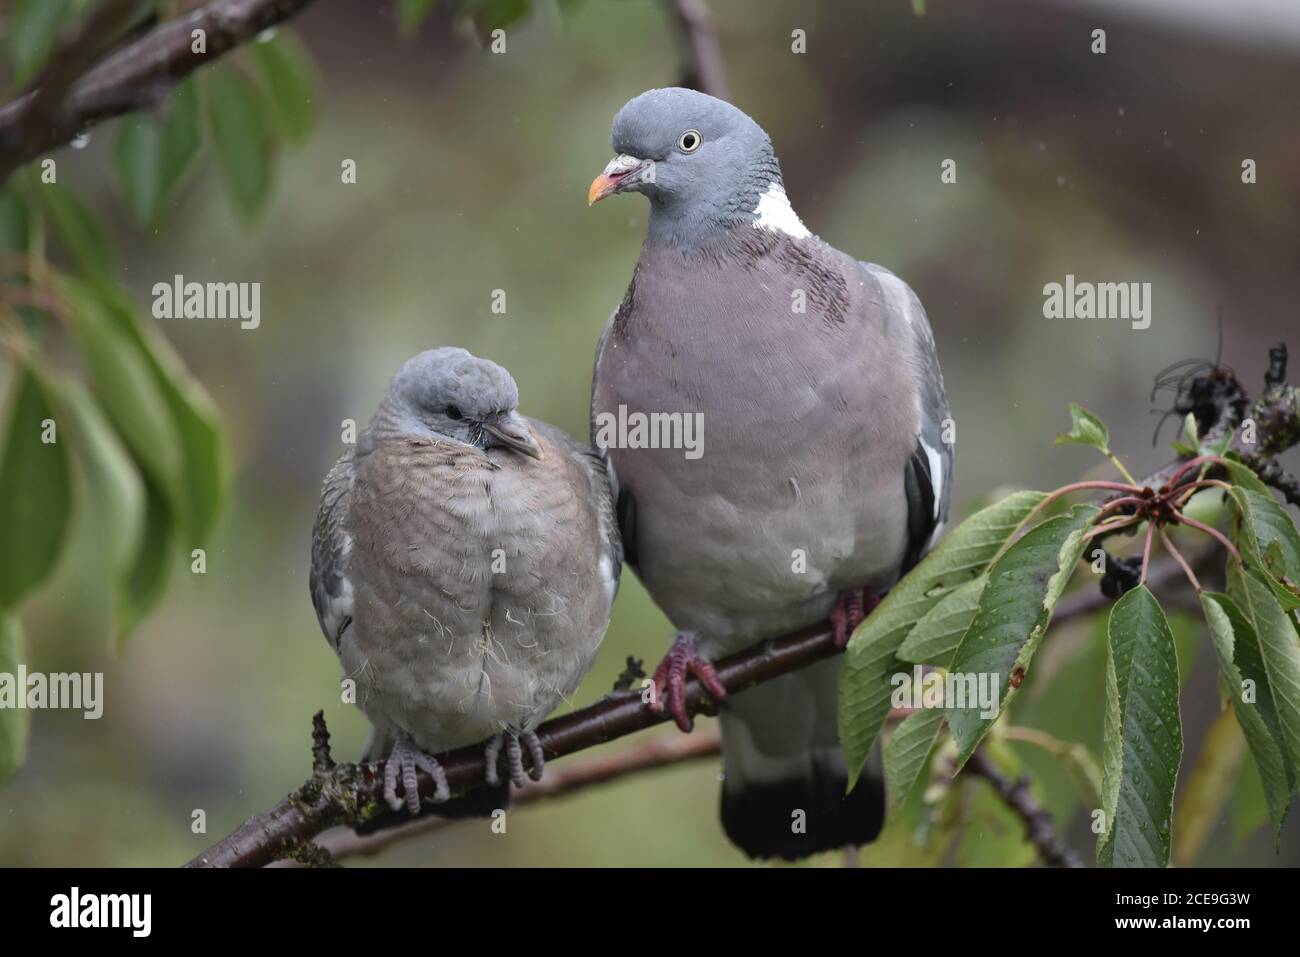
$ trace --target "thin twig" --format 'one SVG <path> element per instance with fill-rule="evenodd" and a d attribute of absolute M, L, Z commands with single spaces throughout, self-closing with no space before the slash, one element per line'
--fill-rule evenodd
<path fill-rule="evenodd" d="M 1139 578 L 1139 585 L 1145 585 L 1149 569 L 1149 561 L 1153 539 L 1157 524 L 1154 520 L 1148 521 L 1148 527 L 1144 543 L 1142 555 L 1141 570 Z"/>
<path fill-rule="evenodd" d="M 1166 551 L 1172 556 L 1182 569 L 1196 592 L 1200 593 L 1202 589 L 1199 582 L 1187 561 L 1171 540 L 1163 528 L 1160 528 L 1159 534 Z"/>
<path fill-rule="evenodd" d="M 1211 536 L 1228 550 L 1238 562 L 1242 563 L 1242 557 L 1233 543 L 1217 529 L 1190 517 L 1185 514 L 1180 514 L 1178 522 L 1199 530 Z"/>
<path fill-rule="evenodd" d="M 703 92 L 722 100 L 730 99 L 725 67 L 717 31 L 703 0 L 669 0 L 669 6 L 682 34 L 690 67 L 683 84 L 693 86 Z"/>
<path fill-rule="evenodd" d="M 979 747 L 964 765 L 962 773 L 969 773 L 988 781 L 1000 798 L 1021 820 L 1025 827 L 1028 840 L 1034 845 L 1045 862 L 1053 866 L 1068 868 L 1081 868 L 1085 865 L 1075 852 L 1056 834 L 1050 814 L 1038 803 L 1031 790 L 1028 777 L 1024 776 L 1013 782 L 996 766 L 983 749 Z"/>

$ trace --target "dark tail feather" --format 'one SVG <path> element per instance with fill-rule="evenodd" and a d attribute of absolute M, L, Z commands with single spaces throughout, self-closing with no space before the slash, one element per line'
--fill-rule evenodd
<path fill-rule="evenodd" d="M 869 843 L 879 835 L 883 825 L 885 805 L 884 783 L 872 769 L 866 769 L 852 792 L 846 794 L 847 779 L 841 762 L 813 761 L 813 773 L 800 777 L 760 784 L 749 784 L 732 792 L 724 788 L 721 801 L 721 821 L 729 839 L 751 858 L 780 858 L 791 862 L 824 851 Z"/>
<path fill-rule="evenodd" d="M 846 793 L 847 773 L 837 734 L 836 703 L 838 661 L 833 658 L 731 697 L 720 714 L 724 746 L 724 782 L 720 814 L 726 835 L 750 857 L 797 860 L 819 852 L 872 842 L 882 830 L 886 798 L 878 759 L 869 761 L 852 793 Z"/>

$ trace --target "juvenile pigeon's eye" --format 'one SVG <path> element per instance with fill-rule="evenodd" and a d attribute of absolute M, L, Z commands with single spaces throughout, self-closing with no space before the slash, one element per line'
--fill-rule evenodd
<path fill-rule="evenodd" d="M 449 405 L 445 411 L 447 417 L 453 420 L 458 420 L 462 419 L 462 412 L 457 406 Z"/>
<path fill-rule="evenodd" d="M 678 141 L 678 149 L 684 153 L 691 153 L 697 150 L 702 142 L 702 137 L 699 131 L 691 129 L 682 133 Z"/>

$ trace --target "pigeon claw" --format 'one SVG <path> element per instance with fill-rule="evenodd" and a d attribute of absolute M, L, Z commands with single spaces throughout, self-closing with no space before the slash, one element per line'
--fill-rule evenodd
<path fill-rule="evenodd" d="M 666 699 L 669 711 L 681 731 L 690 732 L 693 726 L 686 704 L 686 681 L 688 674 L 696 677 L 706 692 L 718 702 L 727 698 L 727 692 L 718 677 L 714 666 L 696 653 L 694 636 L 688 633 L 678 633 L 670 650 L 658 667 L 653 677 L 654 692 L 648 707 L 657 713 L 663 713 Z"/>
<path fill-rule="evenodd" d="M 418 789 L 417 772 L 424 769 L 435 781 L 434 803 L 441 803 L 450 799 L 450 791 L 444 770 L 436 759 L 420 750 L 411 737 L 403 733 L 399 737 L 384 766 L 384 798 L 390 809 L 397 813 L 404 805 L 412 815 L 418 815 L 420 808 L 420 797 Z M 404 794 L 399 798 L 396 788 L 400 778 Z"/>
<path fill-rule="evenodd" d="M 838 650 L 845 649 L 853 632 L 879 603 L 881 598 L 870 587 L 842 592 L 830 614 L 834 646 Z"/>
<path fill-rule="evenodd" d="M 485 781 L 490 786 L 497 786 L 500 782 L 498 760 L 503 747 L 506 753 L 509 778 L 516 788 L 524 787 L 528 778 L 538 782 L 543 776 L 545 763 L 542 745 L 536 733 L 531 731 L 521 732 L 507 731 L 491 737 L 485 745 Z M 526 775 L 523 763 L 523 746 L 528 748 L 530 762 Z"/>

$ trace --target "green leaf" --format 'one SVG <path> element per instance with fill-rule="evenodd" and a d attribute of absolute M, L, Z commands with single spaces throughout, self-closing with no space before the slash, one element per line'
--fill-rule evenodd
<path fill-rule="evenodd" d="M 1189 412 L 1185 417 L 1183 433 L 1187 447 L 1193 450 L 1198 450 L 1200 447 L 1200 441 L 1197 422 L 1194 414 Z"/>
<path fill-rule="evenodd" d="M 195 78 L 191 76 L 176 87 L 170 95 L 168 110 L 161 125 L 159 206 L 160 210 L 172 201 L 184 182 L 200 149 L 202 138 L 200 119 L 200 92 Z"/>
<path fill-rule="evenodd" d="M 988 581 L 988 575 L 982 575 L 949 592 L 916 623 L 899 649 L 898 656 L 902 660 L 915 663 L 930 663 L 947 667 L 955 651 L 975 616 L 982 593 Z"/>
<path fill-rule="evenodd" d="M 1280 746 L 1294 777 L 1300 766 L 1300 643 L 1295 626 L 1279 604 L 1264 578 L 1256 570 L 1240 576 L 1241 610 L 1254 629 L 1276 712 Z"/>
<path fill-rule="evenodd" d="M 112 167 L 117 188 L 136 225 L 142 228 L 150 226 L 157 217 L 161 195 L 161 136 L 157 125 L 143 114 L 135 113 L 127 116 L 120 123 L 114 144 Z"/>
<path fill-rule="evenodd" d="M 0 465 L 0 610 L 13 608 L 53 570 L 61 552 L 72 504 L 71 472 L 67 447 L 45 383 L 32 368 L 25 368 L 18 372 Z"/>
<path fill-rule="evenodd" d="M 176 518 L 187 549 L 204 544 L 212 533 L 223 506 L 229 479 L 220 416 L 209 395 L 189 372 L 166 340 L 153 329 L 142 324 L 130 301 L 113 290 L 106 289 L 102 293 L 108 318 L 121 334 L 136 345 L 150 368 L 165 399 L 179 437 L 184 476 L 184 493 L 177 498 Z"/>
<path fill-rule="evenodd" d="M 891 807 L 900 807 L 909 795 L 926 763 L 943 727 L 944 714 L 941 708 L 916 711 L 903 720 L 894 731 L 884 749 L 884 762 L 885 776 Z"/>
<path fill-rule="evenodd" d="M 852 788 L 889 711 L 892 689 L 889 677 L 901 667 L 896 654 L 913 625 L 950 591 L 979 576 L 1007 539 L 1046 495 L 1040 492 L 1022 491 L 1011 495 L 975 514 L 947 535 L 923 561 L 892 588 L 879 605 L 855 631 L 849 643 L 839 673 L 838 704 L 838 727 Z"/>
<path fill-rule="evenodd" d="M 281 30 L 270 41 L 253 43 L 252 48 L 281 130 L 288 140 L 297 141 L 306 137 L 314 126 L 315 112 L 313 102 L 316 75 L 310 56 L 297 38 L 291 33 Z"/>
<path fill-rule="evenodd" d="M 1224 812 L 1233 791 L 1245 748 L 1244 737 L 1231 710 L 1223 710 L 1211 725 L 1202 741 L 1199 757 L 1181 793 L 1175 816 L 1180 824 L 1174 835 L 1172 855 L 1176 867 L 1189 867 L 1193 865 Z"/>
<path fill-rule="evenodd" d="M 1107 427 L 1097 416 L 1075 403 L 1069 405 L 1072 421 L 1072 428 L 1069 433 L 1058 434 L 1054 444 L 1082 444 L 1091 446 L 1105 452 L 1109 451 L 1109 436 Z"/>
<path fill-rule="evenodd" d="M 0 707 L 0 784 L 4 783 L 25 763 L 29 728 L 29 709 L 14 707 Z M 23 635 L 18 617 L 12 613 L 0 612 L 0 682 L 13 681 L 16 685 L 19 668 L 25 661 Z M 0 698 L 5 692 L 0 687 Z"/>
<path fill-rule="evenodd" d="M 57 38 L 59 30 L 66 21 L 71 10 L 70 0 L 16 0 L 6 31 L 8 35 L 8 46 L 14 63 L 14 82 L 16 86 L 24 86 L 46 62 Z"/>
<path fill-rule="evenodd" d="M 1275 840 L 1280 836 L 1296 781 L 1295 770 L 1289 762 L 1269 680 L 1254 625 L 1234 599 L 1225 594 L 1205 593 L 1202 597 L 1202 604 L 1220 666 L 1225 691 L 1250 749 L 1260 780 L 1262 797 L 1267 809 L 1267 818 L 1272 822 Z M 1238 581 L 1235 589 L 1239 595 L 1245 587 Z"/>
<path fill-rule="evenodd" d="M 116 607 L 120 607 L 133 569 L 139 557 L 145 521 L 145 486 L 132 458 L 88 391 L 77 381 L 63 381 L 59 388 L 59 403 L 69 421 L 68 430 L 75 456 L 80 465 L 86 491 L 86 514 L 93 527 L 93 540 Z"/>
<path fill-rule="evenodd" d="M 219 68 L 208 75 L 208 103 L 212 142 L 230 194 L 241 214 L 250 219 L 266 202 L 271 184 L 271 154 L 273 139 L 267 108 L 257 87 L 234 69 Z"/>
<path fill-rule="evenodd" d="M 1144 584 L 1129 591 L 1112 608 L 1109 620 L 1109 645 L 1103 777 L 1103 802 L 1105 829 L 1099 840 L 1098 861 L 1104 867 L 1165 867 L 1169 862 L 1174 791 L 1183 747 L 1179 708 L 1178 666 L 1173 636 L 1158 602 Z"/>
<path fill-rule="evenodd" d="M 399 33 L 405 40 L 415 35 L 424 20 L 436 5 L 437 0 L 398 0 L 397 7 L 397 14 Z"/>
<path fill-rule="evenodd" d="M 1300 607 L 1300 535 L 1289 513 L 1268 494 L 1237 486 L 1232 489 L 1231 496 L 1242 519 L 1237 537 L 1239 549 L 1248 563 L 1256 568 L 1267 569 L 1272 580 L 1268 585 L 1286 609 Z"/>
<path fill-rule="evenodd" d="M 1049 519 L 1032 529 L 1010 547 L 989 571 L 989 580 L 980 597 L 978 610 L 955 652 L 950 669 L 954 675 L 994 676 L 999 697 L 997 713 L 989 718 L 978 704 L 960 708 L 949 704 L 948 721 L 959 750 L 959 767 L 964 764 L 1014 695 L 1012 676 L 1018 669 L 1023 676 L 1051 620 L 1052 613 L 1084 549 L 1083 532 L 1100 510 L 1090 505 L 1076 505 L 1066 514 Z"/>
<path fill-rule="evenodd" d="M 77 267 L 86 274 L 97 276 L 105 276 L 113 271 L 113 258 L 103 232 L 93 215 L 72 191 L 57 183 L 44 183 L 35 188 L 57 236 Z"/>
<path fill-rule="evenodd" d="M 145 521 L 140 547 L 135 560 L 127 572 L 124 588 L 117 606 L 117 631 L 123 638 L 133 632 L 140 622 L 160 601 L 174 565 L 175 531 L 171 508 L 167 500 L 157 487 L 146 480 Z"/>
<path fill-rule="evenodd" d="M 1267 486 L 1260 480 L 1255 472 L 1246 464 L 1240 458 L 1235 452 L 1229 452 L 1225 454 L 1226 462 L 1226 467 L 1233 483 L 1266 496 L 1270 494 Z"/>
<path fill-rule="evenodd" d="M 112 286 L 67 283 L 65 297 L 78 305 L 75 327 L 86 325 L 103 353 L 125 353 L 119 364 L 130 371 L 128 383 L 138 395 L 124 412 L 140 406 L 149 412 L 147 428 L 131 429 L 136 436 L 163 431 L 171 437 L 168 448 L 157 452 L 139 448 L 131 435 L 122 433 L 148 475 L 172 504 L 175 524 L 188 550 L 207 542 L 223 507 L 229 478 L 219 413 L 203 388 L 186 369 L 166 340 L 153 329 L 143 326 L 131 302 Z"/>
<path fill-rule="evenodd" d="M 1229 811 L 1234 845 L 1239 848 L 1252 834 L 1270 823 L 1270 811 L 1261 779 L 1261 774 L 1251 753 L 1247 751 L 1237 777 Z"/>
<path fill-rule="evenodd" d="M 147 475 L 178 505 L 185 500 L 183 465 L 179 434 L 173 422 L 167 401 L 138 346 L 114 322 L 110 312 L 95 289 L 65 282 L 65 300 L 71 304 L 71 324 L 94 383 L 95 391 L 112 423 Z"/>

